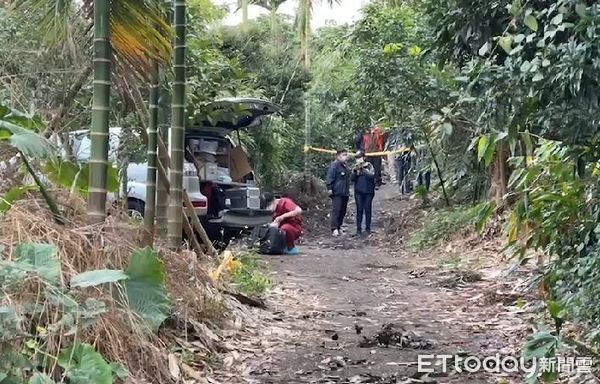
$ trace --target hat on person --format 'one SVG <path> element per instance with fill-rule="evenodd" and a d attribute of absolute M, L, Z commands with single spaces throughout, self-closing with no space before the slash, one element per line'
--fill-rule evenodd
<path fill-rule="evenodd" d="M 355 156 L 356 159 L 360 158 L 364 158 L 365 156 L 364 152 L 359 150 L 359 152 L 358 150 Z"/>

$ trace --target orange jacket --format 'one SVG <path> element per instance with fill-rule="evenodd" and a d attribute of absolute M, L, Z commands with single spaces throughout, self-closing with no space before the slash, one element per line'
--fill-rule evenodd
<path fill-rule="evenodd" d="M 376 125 L 370 132 L 363 135 L 363 142 L 365 153 L 376 152 L 380 152 L 384 150 L 384 136 L 380 133 L 379 129 Z"/>

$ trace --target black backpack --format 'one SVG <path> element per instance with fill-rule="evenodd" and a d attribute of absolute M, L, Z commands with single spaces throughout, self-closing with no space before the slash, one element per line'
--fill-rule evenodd
<path fill-rule="evenodd" d="M 256 229 L 255 238 L 258 243 L 258 251 L 260 254 L 273 255 L 281 255 L 287 246 L 285 233 L 279 228 L 268 225 L 264 225 Z"/>

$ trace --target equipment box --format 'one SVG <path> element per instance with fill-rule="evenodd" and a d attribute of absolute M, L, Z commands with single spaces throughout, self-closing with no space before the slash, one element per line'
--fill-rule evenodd
<path fill-rule="evenodd" d="M 226 204 L 228 208 L 237 209 L 235 208 L 241 209 L 245 208 L 256 209 L 260 209 L 260 191 L 258 188 L 246 187 L 236 188 L 225 190 Z"/>

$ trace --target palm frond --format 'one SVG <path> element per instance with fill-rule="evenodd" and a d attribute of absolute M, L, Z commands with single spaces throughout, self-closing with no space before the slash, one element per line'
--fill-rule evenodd
<path fill-rule="evenodd" d="M 169 64 L 172 54 L 171 38 L 172 34 L 170 26 L 166 20 L 166 10 L 161 0 L 149 0 L 141 1 L 119 0 L 112 3 L 111 16 L 111 42 L 116 55 L 123 61 L 127 63 L 144 75 L 149 74 L 153 62 L 157 61 L 162 64 Z"/>
<path fill-rule="evenodd" d="M 289 0 L 249 0 L 249 4 L 258 6 L 272 12 L 272 11 L 276 10 L 284 3 Z M 242 1 L 238 0 L 236 8 L 236 12 L 240 10 L 242 6 Z"/>
<path fill-rule="evenodd" d="M 172 53 L 171 41 L 172 33 L 171 28 L 166 19 L 166 6 L 164 0 L 112 0 L 111 5 L 111 42 L 115 55 L 121 62 L 126 63 L 144 77 L 149 73 L 153 62 L 157 61 L 162 64 L 169 65 Z M 40 27 L 45 32 L 46 40 L 50 43 L 56 44 L 68 40 L 71 29 L 70 23 L 76 14 L 75 10 L 77 6 L 83 8 L 85 18 L 90 21 L 93 19 L 93 0 L 84 0 L 80 3 L 73 0 L 15 0 L 15 5 L 25 13 L 35 19 Z"/>
<path fill-rule="evenodd" d="M 44 38 L 48 43 L 53 44 L 68 40 L 71 28 L 69 26 L 70 20 L 74 13 L 74 7 L 73 0 L 15 0 L 14 4 L 15 8 L 20 9 L 29 17 L 36 19 L 37 23 L 44 34 Z"/>

